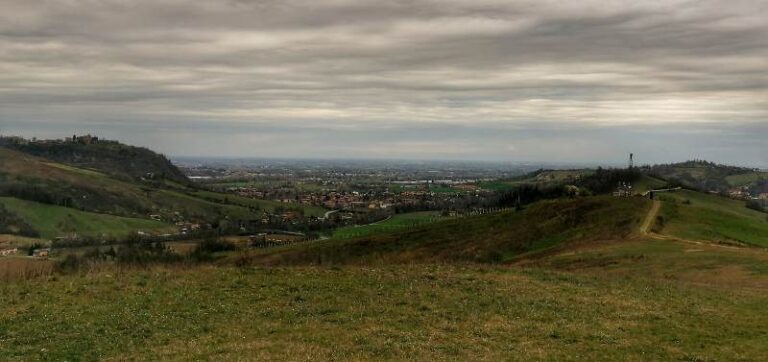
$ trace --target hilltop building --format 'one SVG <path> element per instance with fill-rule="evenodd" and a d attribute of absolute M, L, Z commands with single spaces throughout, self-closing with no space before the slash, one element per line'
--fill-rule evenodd
<path fill-rule="evenodd" d="M 99 142 L 99 138 L 95 136 L 88 134 L 89 135 L 81 136 L 73 135 L 71 139 L 72 143 L 83 144 L 87 145 L 94 144 Z"/>

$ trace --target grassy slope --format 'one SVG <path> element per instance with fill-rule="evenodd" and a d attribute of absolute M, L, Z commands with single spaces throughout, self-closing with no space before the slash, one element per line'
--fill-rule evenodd
<path fill-rule="evenodd" d="M 234 217 L 251 218 L 257 217 L 245 207 L 234 205 L 223 205 L 183 193 L 186 189 L 169 190 L 156 188 L 152 186 L 117 180 L 98 172 L 55 163 L 11 150 L 0 148 L 0 186 L 18 184 L 27 186 L 36 185 L 42 190 L 57 196 L 64 195 L 70 196 L 74 203 L 88 211 L 142 218 L 147 218 L 149 214 L 155 213 L 171 217 L 176 212 L 208 219 L 221 217 L 225 215 Z M 177 184 L 177 188 L 184 186 Z M 220 194 L 222 199 L 226 195 Z"/>
<path fill-rule="evenodd" d="M 653 189 L 657 189 L 665 187 L 668 184 L 664 181 L 647 175 L 641 175 L 640 179 L 633 183 L 633 192 L 637 194 L 641 194 L 645 192 Z"/>
<path fill-rule="evenodd" d="M 430 261 L 506 261 L 525 253 L 542 250 L 569 240 L 616 240 L 625 238 L 636 232 L 650 206 L 650 202 L 641 198 L 628 198 L 595 197 L 570 200 L 545 201 L 532 205 L 523 212 L 507 212 L 436 223 L 410 230 L 348 240 L 331 240 L 296 246 L 260 254 L 254 257 L 257 262 L 270 264 L 315 263 L 368 263 Z"/>
<path fill-rule="evenodd" d="M 390 218 L 383 221 L 367 225 L 357 226 L 352 226 L 344 227 L 334 230 L 333 235 L 334 238 L 346 238 L 364 236 L 403 229 L 427 224 L 440 220 L 440 212 L 411 212 L 413 213 L 398 214 L 394 215 Z"/>
<path fill-rule="evenodd" d="M 51 239 L 60 236 L 64 236 L 74 232 L 80 235 L 93 236 L 105 235 L 118 237 L 127 235 L 132 231 L 141 230 L 149 232 L 170 232 L 175 231 L 175 227 L 158 221 L 121 217 L 109 215 L 89 213 L 67 208 L 43 204 L 6 197 L 0 197 L 0 202 L 9 210 L 18 215 L 37 230 L 43 238 Z"/>
<path fill-rule="evenodd" d="M 262 210 L 273 212 L 276 208 L 281 207 L 285 209 L 294 209 L 303 210 L 306 216 L 311 216 L 322 217 L 328 210 L 321 207 L 292 203 L 294 204 L 285 203 L 277 201 L 247 198 L 236 195 L 200 190 L 193 193 L 196 197 L 221 203 L 227 202 L 225 203 L 247 207 L 253 207 Z"/>
<path fill-rule="evenodd" d="M 88 275 L 60 276 L 54 279 L 0 284 L 0 355 L 9 360 L 156 359 L 202 360 L 334 360 L 398 359 L 443 360 L 761 360 L 768 352 L 764 330 L 768 317 L 763 311 L 768 299 L 767 293 L 729 287 L 711 288 L 636 277 L 607 278 L 541 270 L 469 265 L 415 265 L 401 266 L 322 268 L 252 268 L 202 267 L 190 269 L 155 269 L 143 271 L 108 271 Z"/>
<path fill-rule="evenodd" d="M 293 263 L 311 260 L 297 258 L 296 252 L 316 255 L 342 245 L 351 250 L 341 261 L 380 261 L 363 266 L 274 268 L 209 266 L 168 268 L 160 267 L 147 270 L 111 269 L 85 275 L 73 275 L 0 284 L 0 355 L 11 360 L 137 359 L 226 360 L 251 359 L 274 360 L 290 359 L 545 360 L 762 360 L 768 352 L 765 329 L 768 317 L 764 312 L 768 299 L 768 254 L 764 249 L 738 248 L 638 238 L 610 243 L 580 243 L 542 258 L 517 260 L 524 267 L 498 267 L 445 261 L 471 259 L 470 244 L 485 248 L 502 245 L 515 246 L 518 241 L 624 238 L 635 229 L 650 205 L 644 199 L 597 198 L 540 202 L 522 213 L 502 214 L 438 223 L 410 232 L 283 250 L 294 255 Z M 384 261 L 439 261 L 435 264 L 385 265 Z M 548 220 L 533 227 L 533 220 Z"/>
<path fill-rule="evenodd" d="M 661 233 L 692 240 L 701 240 L 721 242 L 734 242 L 768 247 L 768 214 L 758 212 L 746 208 L 744 202 L 725 198 L 714 195 L 684 190 L 679 192 L 663 194 L 660 198 L 663 202 L 660 214 L 664 219 L 664 225 L 660 229 Z M 660 225 L 657 224 L 656 228 L 657 232 Z M 691 204 L 684 203 L 687 199 Z"/>
<path fill-rule="evenodd" d="M 768 178 L 768 172 L 751 172 L 742 174 L 727 176 L 726 180 L 731 186 L 736 187 L 746 186 L 752 184 L 761 178 Z"/>

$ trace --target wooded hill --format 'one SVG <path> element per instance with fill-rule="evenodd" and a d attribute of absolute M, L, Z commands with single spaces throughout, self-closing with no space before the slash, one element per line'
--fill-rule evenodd
<path fill-rule="evenodd" d="M 102 140 L 90 141 L 93 137 L 89 138 L 87 143 L 76 138 L 60 141 L 30 141 L 12 137 L 10 138 L 0 138 L 0 146 L 27 154 L 70 166 L 97 171 L 123 181 L 133 181 L 145 179 L 166 180 L 185 185 L 191 184 L 190 180 L 164 156 L 145 148 L 126 145 L 115 141 Z"/>

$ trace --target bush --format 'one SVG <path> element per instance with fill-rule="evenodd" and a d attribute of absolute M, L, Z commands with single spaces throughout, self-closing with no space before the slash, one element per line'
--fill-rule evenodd
<path fill-rule="evenodd" d="M 236 245 L 230 242 L 224 240 L 213 238 L 209 238 L 197 245 L 190 255 L 190 258 L 195 261 L 210 261 L 214 259 L 212 254 L 220 252 L 237 250 L 238 249 Z"/>
<path fill-rule="evenodd" d="M 746 206 L 747 208 L 761 212 L 766 212 L 765 208 L 762 205 L 759 201 L 751 200 L 750 200 L 746 202 Z"/>

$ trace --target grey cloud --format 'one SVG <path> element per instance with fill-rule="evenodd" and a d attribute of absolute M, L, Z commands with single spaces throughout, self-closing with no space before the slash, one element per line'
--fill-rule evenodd
<path fill-rule="evenodd" d="M 97 132 L 134 140 L 153 124 L 159 136 L 185 132 L 183 136 L 137 141 L 176 154 L 260 155 L 347 154 L 349 147 L 358 147 L 357 155 L 379 157 L 390 144 L 403 152 L 435 158 L 556 157 L 562 152 L 575 159 L 612 158 L 603 154 L 622 151 L 627 143 L 677 157 L 718 144 L 734 162 L 761 159 L 750 155 L 768 148 L 760 136 L 723 136 L 723 141 L 683 131 L 694 128 L 708 135 L 730 129 L 746 134 L 768 118 L 768 5 L 760 0 L 635 2 L 631 1 L 497 1 L 493 0 L 395 1 L 99 1 L 77 0 L 35 3 L 1 0 L 0 10 L 0 126 L 4 132 L 44 133 L 48 130 Z M 226 150 L 206 149 L 207 141 L 236 136 Z M 264 150 L 247 147 L 247 136 L 270 147 Z M 439 145 L 440 141 L 462 145 L 463 152 Z M 521 152 L 528 146 L 549 147 L 536 153 Z M 250 131 L 234 135 L 226 130 L 244 127 Z M 498 134 L 514 141 L 507 146 Z M 557 127 L 569 130 L 567 136 L 556 131 Z M 660 129 L 650 137 L 648 128 Z M 516 149 L 516 155 L 501 152 Z"/>

